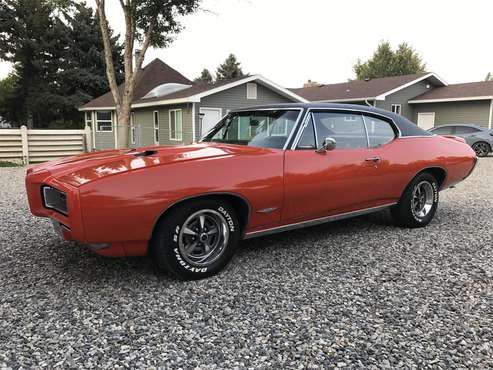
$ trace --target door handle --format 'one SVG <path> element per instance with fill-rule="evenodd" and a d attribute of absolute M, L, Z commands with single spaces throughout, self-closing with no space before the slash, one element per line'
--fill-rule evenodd
<path fill-rule="evenodd" d="M 378 156 L 371 156 L 373 157 L 369 157 L 364 160 L 367 162 L 371 162 L 376 163 L 381 161 L 381 158 Z"/>

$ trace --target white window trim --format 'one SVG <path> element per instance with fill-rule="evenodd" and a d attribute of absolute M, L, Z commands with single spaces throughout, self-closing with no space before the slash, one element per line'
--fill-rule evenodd
<path fill-rule="evenodd" d="M 159 139 L 159 135 L 160 123 L 159 111 L 158 110 L 154 110 L 156 111 L 153 111 L 153 140 L 155 144 L 155 145 L 159 145 L 159 140 L 157 140 L 156 139 L 156 130 L 158 133 L 158 139 Z M 157 121 L 156 123 L 155 117 L 157 117 Z M 156 124 L 157 122 L 157 126 Z"/>
<path fill-rule="evenodd" d="M 284 128 L 283 132 L 279 133 L 273 133 L 273 128 L 270 128 L 271 123 L 268 123 L 268 131 L 270 135 L 270 136 L 274 137 L 279 136 L 287 136 L 288 128 L 288 120 L 286 119 L 284 119 L 284 123 L 283 128 Z"/>
<path fill-rule="evenodd" d="M 402 105 L 400 104 L 391 104 L 391 112 L 395 113 L 396 114 L 401 115 L 402 113 Z M 394 111 L 394 107 L 397 108 L 398 108 L 398 112 Z"/>
<path fill-rule="evenodd" d="M 135 113 L 133 112 L 131 112 L 130 123 L 130 140 L 131 144 L 136 144 L 136 140 L 135 121 Z"/>
<path fill-rule="evenodd" d="M 103 112 L 109 112 L 107 111 L 95 111 L 95 122 L 96 132 L 106 133 L 110 133 L 113 132 L 113 113 L 111 110 L 110 113 L 111 117 L 110 120 L 98 120 L 98 113 Z M 101 122 L 110 123 L 111 130 L 101 130 L 100 131 L 98 123 Z"/>
<path fill-rule="evenodd" d="M 171 109 L 173 110 L 169 110 L 169 139 L 172 141 L 182 141 L 183 139 L 183 116 L 182 109 Z M 176 113 L 174 112 L 180 112 L 181 116 L 181 131 L 179 132 L 180 136 L 178 139 L 178 136 L 172 139 L 171 121 L 171 117 L 172 111 L 175 115 L 175 135 L 177 134 L 176 125 Z"/>
<path fill-rule="evenodd" d="M 84 111 L 85 121 L 85 125 L 87 126 L 91 126 L 92 128 L 92 112 L 88 111 L 86 111 L 85 113 Z M 89 119 L 88 117 L 89 115 Z"/>
<path fill-rule="evenodd" d="M 246 82 L 247 98 L 249 100 L 257 100 L 258 98 L 258 84 L 254 82 L 248 82 L 247 84 Z"/>
<path fill-rule="evenodd" d="M 493 128 L 493 98 L 490 102 L 489 120 L 488 128 L 491 129 Z"/>

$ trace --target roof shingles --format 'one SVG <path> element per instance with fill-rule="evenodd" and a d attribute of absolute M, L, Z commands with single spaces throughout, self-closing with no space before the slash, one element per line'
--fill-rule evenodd
<path fill-rule="evenodd" d="M 379 78 L 367 80 L 358 80 L 341 83 L 302 88 L 292 88 L 290 90 L 310 101 L 320 101 L 351 100 L 373 98 L 420 78 L 429 73 L 420 73 L 416 74 Z"/>
<path fill-rule="evenodd" d="M 493 97 L 493 81 L 482 81 L 478 82 L 455 84 L 436 88 L 412 99 L 413 100 L 435 100 L 458 99 L 474 98 L 477 97 L 482 98 Z"/>
<path fill-rule="evenodd" d="M 192 84 L 192 82 L 184 76 L 160 60 L 156 58 L 139 72 L 136 83 L 133 102 L 139 101 L 142 97 L 155 87 L 165 83 L 171 83 Z M 90 108 L 105 108 L 114 107 L 115 105 L 111 91 L 110 91 L 105 94 L 92 100 L 81 107 L 85 109 Z M 121 90 L 122 85 L 118 86 Z"/>

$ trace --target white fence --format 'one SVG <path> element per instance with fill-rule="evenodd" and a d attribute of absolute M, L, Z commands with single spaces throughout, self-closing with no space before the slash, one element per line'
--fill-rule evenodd
<path fill-rule="evenodd" d="M 92 146 L 92 139 L 90 127 L 87 127 L 83 130 L 61 130 L 35 129 L 29 130 L 24 125 L 19 129 L 0 129 L 0 161 L 8 161 L 25 164 L 41 162 L 68 156 L 75 155 L 91 150 Z"/>

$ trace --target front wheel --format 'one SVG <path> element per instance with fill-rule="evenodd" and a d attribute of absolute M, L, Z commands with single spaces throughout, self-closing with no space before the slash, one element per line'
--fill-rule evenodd
<path fill-rule="evenodd" d="M 170 272 L 177 277 L 184 280 L 197 280 L 216 274 L 225 267 L 232 257 L 240 238 L 241 232 L 238 218 L 234 209 L 229 203 L 220 199 L 203 199 L 199 200 L 192 200 L 172 210 L 159 221 L 150 244 L 151 254 L 159 268 Z"/>
<path fill-rule="evenodd" d="M 434 176 L 429 173 L 423 173 L 416 176 L 407 187 L 402 196 L 398 204 L 392 210 L 392 215 L 397 224 L 404 227 L 416 228 L 428 225 L 434 217 L 438 204 L 439 197 L 438 184 Z"/>
<path fill-rule="evenodd" d="M 486 142 L 478 142 L 474 144 L 473 144 L 472 148 L 475 152 L 478 158 L 479 157 L 486 157 L 489 153 L 491 150 L 491 149 L 490 145 Z"/>

